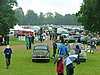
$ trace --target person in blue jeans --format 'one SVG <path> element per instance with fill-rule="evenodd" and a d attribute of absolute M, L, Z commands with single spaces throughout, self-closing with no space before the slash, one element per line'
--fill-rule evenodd
<path fill-rule="evenodd" d="M 12 51 L 12 50 L 9 46 L 9 45 L 6 46 L 8 47 L 4 49 L 4 52 L 6 60 L 6 66 L 7 70 L 10 64 L 10 62 Z"/>

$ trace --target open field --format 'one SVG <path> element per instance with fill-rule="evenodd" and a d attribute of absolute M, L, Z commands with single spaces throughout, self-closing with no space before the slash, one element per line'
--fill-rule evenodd
<path fill-rule="evenodd" d="M 0 51 L 0 75 L 56 75 L 56 65 L 53 64 L 54 59 L 51 58 L 50 62 L 39 62 L 41 63 L 37 62 L 32 62 L 31 60 L 32 50 L 13 50 L 12 58 L 11 61 L 11 65 L 9 69 L 6 69 L 5 64 L 5 60 L 4 56 L 3 51 Z M 99 66 L 100 62 L 100 58 L 99 60 L 100 56 L 100 52 L 97 52 L 94 54 L 87 53 L 87 61 L 85 62 L 83 62 L 79 65 L 73 64 L 76 66 L 75 71 L 75 75 L 99 75 L 100 73 L 100 64 Z M 52 56 L 52 52 L 51 50 L 51 54 Z M 65 73 L 66 75 L 66 72 Z"/>
<path fill-rule="evenodd" d="M 9 69 L 6 69 L 5 64 L 5 60 L 3 50 L 5 46 L 0 46 L 0 75 L 56 75 L 56 65 L 53 64 L 54 60 L 52 57 L 52 49 L 51 51 L 50 49 L 51 57 L 50 62 L 32 62 L 31 60 L 32 54 L 32 50 L 26 50 L 25 45 L 25 43 L 22 44 L 24 45 L 18 45 L 14 46 L 16 45 L 12 46 L 14 45 L 11 46 L 13 50 L 12 58 L 11 60 L 11 64 Z M 100 75 L 100 58 L 99 60 L 100 56 L 100 51 L 98 51 L 93 54 L 87 53 L 87 60 L 86 62 L 82 62 L 80 65 L 76 65 L 74 62 L 75 68 L 75 75 Z M 46 42 L 49 44 L 50 48 L 51 49 L 52 44 L 50 42 Z M 66 66 L 64 70 L 64 72 L 65 70 L 64 75 L 66 75 Z M 98 46 L 98 49 L 100 49 L 100 46 Z"/>

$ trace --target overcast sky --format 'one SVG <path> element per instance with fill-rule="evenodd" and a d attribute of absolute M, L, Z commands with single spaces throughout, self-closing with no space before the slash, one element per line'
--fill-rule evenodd
<path fill-rule="evenodd" d="M 66 14 L 72 14 L 78 12 L 80 9 L 81 3 L 82 5 L 83 0 L 17 0 L 19 6 L 23 8 L 24 13 L 26 14 L 27 10 L 31 9 L 32 10 L 36 13 L 40 14 L 38 13 L 43 12 L 44 14 L 48 12 L 53 12 L 51 13 L 58 12 L 58 13 L 63 15 Z"/>

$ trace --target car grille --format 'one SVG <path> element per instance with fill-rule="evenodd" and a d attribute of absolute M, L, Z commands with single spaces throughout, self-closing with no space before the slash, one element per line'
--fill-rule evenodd
<path fill-rule="evenodd" d="M 36 58 L 45 58 L 45 56 L 36 56 Z"/>

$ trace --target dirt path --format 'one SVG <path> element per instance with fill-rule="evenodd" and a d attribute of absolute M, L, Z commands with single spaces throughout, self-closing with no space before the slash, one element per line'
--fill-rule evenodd
<path fill-rule="evenodd" d="M 16 46 L 12 46 L 10 47 L 14 50 L 26 50 L 26 46 L 24 45 L 17 45 Z M 52 42 L 54 41 L 50 40 L 46 40 L 42 42 L 45 43 L 49 45 L 50 50 L 52 50 Z M 7 47 L 5 46 L 0 46 L 0 51 L 5 50 L 3 49 Z M 97 46 L 96 50 L 99 51 L 100 51 L 100 46 Z M 35 44 L 32 44 L 32 50 L 34 45 Z"/>
<path fill-rule="evenodd" d="M 9 46 L 14 50 L 26 50 L 26 46 L 24 45 L 18 45 L 14 46 Z M 52 49 L 52 41 L 50 40 L 46 40 L 42 42 L 45 43 L 49 45 L 50 49 Z M 3 49 L 7 47 L 5 46 L 0 46 L 0 51 L 5 50 Z M 35 44 L 32 44 L 32 50 L 34 45 Z"/>

